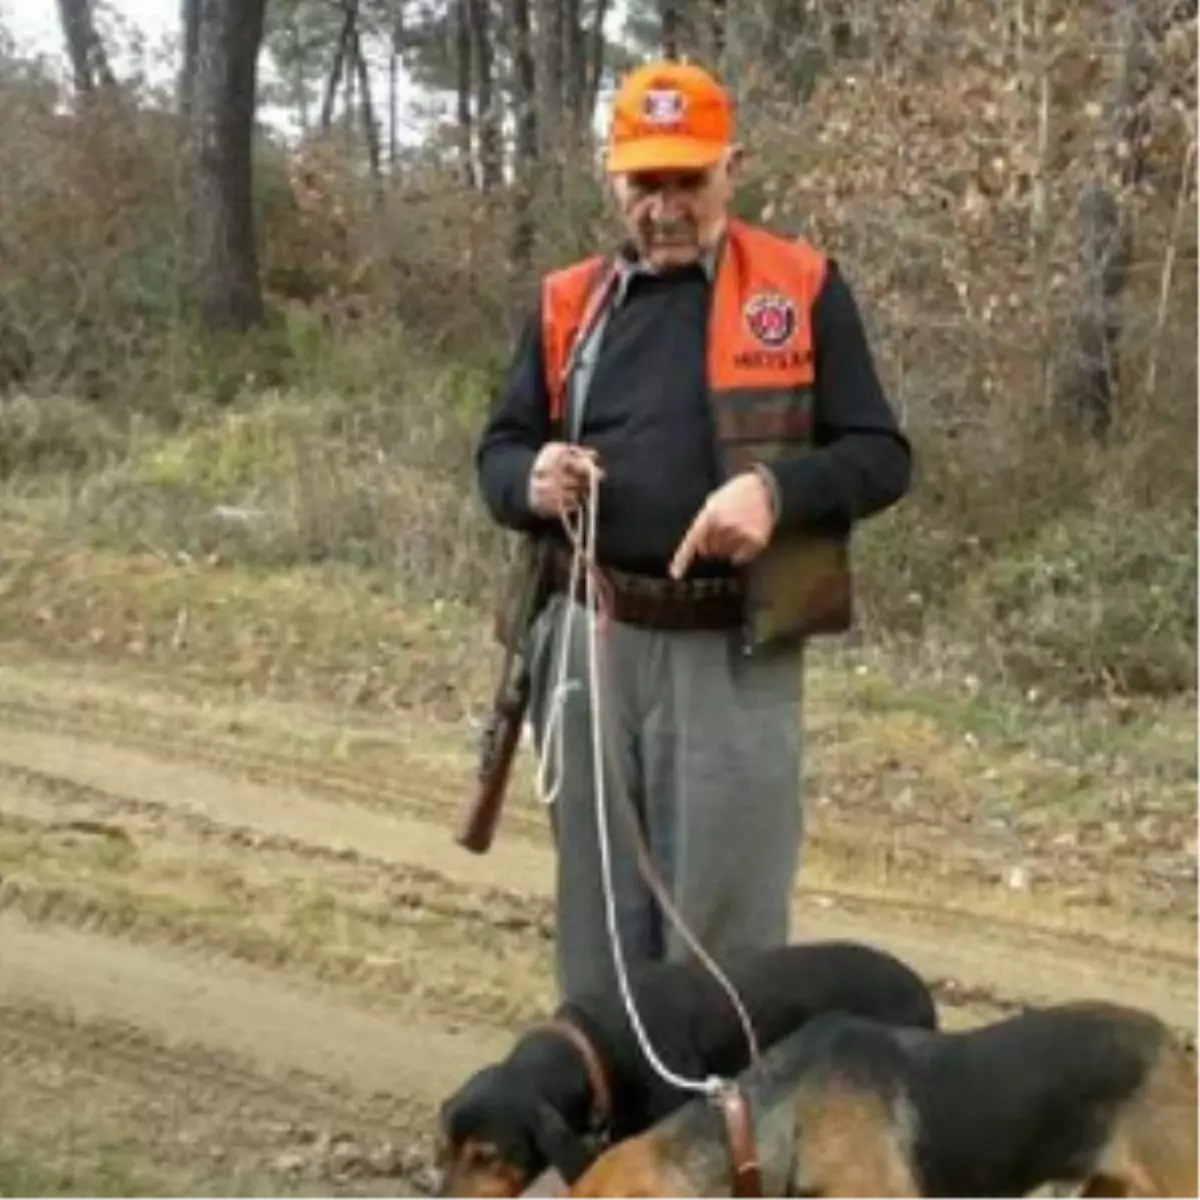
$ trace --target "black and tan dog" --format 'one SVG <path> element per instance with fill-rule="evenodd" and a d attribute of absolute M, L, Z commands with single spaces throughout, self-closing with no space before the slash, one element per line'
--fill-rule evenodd
<path fill-rule="evenodd" d="M 752 1115 L 749 1149 L 736 1147 L 724 1112 L 706 1099 L 694 1100 L 653 1128 L 605 1151 L 567 1194 L 574 1196 L 1020 1196 L 1047 1185 L 1072 1185 L 1088 1196 L 1197 1196 L 1197 1079 L 1195 1063 L 1162 1022 L 1145 1012 L 1102 1002 L 1079 1002 L 1032 1010 L 988 1026 L 951 1033 L 899 1029 L 845 1014 L 824 1015 L 775 1046 L 739 1078 L 739 1090 Z M 754 1167 L 754 1190 L 735 1190 L 734 1163 L 739 1158 Z"/>
<path fill-rule="evenodd" d="M 548 1166 L 568 1181 L 577 1178 L 605 1144 L 645 1130 L 692 1096 L 665 1083 L 644 1056 L 617 991 L 577 997 L 560 1006 L 552 1020 L 524 1033 L 504 1061 L 479 1070 L 442 1106 L 440 1148 L 443 1196 L 516 1196 Z M 936 1008 L 926 984 L 910 967 L 884 951 L 852 942 L 832 941 L 792 945 L 746 954 L 724 968 L 751 1019 L 761 1051 L 819 1014 L 840 1009 L 900 1025 L 936 1029 Z M 693 961 L 645 967 L 630 980 L 639 1016 L 658 1058 L 674 1072 L 691 1078 L 732 1077 L 750 1062 L 750 1051 L 739 1019 L 724 988 L 699 964 Z"/>

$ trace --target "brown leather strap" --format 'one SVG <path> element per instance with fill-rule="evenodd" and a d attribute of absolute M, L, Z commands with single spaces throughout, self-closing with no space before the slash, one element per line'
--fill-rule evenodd
<path fill-rule="evenodd" d="M 593 1118 L 599 1125 L 607 1125 L 612 1115 L 612 1096 L 607 1075 L 600 1057 L 591 1041 L 578 1026 L 564 1017 L 556 1017 L 545 1024 L 544 1028 L 562 1036 L 576 1048 L 584 1062 L 592 1094 Z"/>
<path fill-rule="evenodd" d="M 740 1088 L 735 1084 L 729 1084 L 722 1091 L 720 1103 L 726 1126 L 734 1178 L 733 1195 L 739 1197 L 762 1197 L 762 1189 L 760 1169 L 751 1113 Z"/>

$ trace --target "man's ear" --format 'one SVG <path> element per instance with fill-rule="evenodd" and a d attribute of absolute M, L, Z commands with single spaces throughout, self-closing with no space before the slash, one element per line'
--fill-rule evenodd
<path fill-rule="evenodd" d="M 570 1129 L 560 1112 L 547 1103 L 542 1102 L 537 1105 L 534 1126 L 534 1136 L 538 1150 L 546 1160 L 562 1177 L 568 1184 L 574 1183 L 592 1162 L 594 1156 L 582 1138 Z"/>

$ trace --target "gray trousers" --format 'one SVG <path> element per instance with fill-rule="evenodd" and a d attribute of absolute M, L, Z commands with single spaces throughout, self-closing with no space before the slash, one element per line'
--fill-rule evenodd
<path fill-rule="evenodd" d="M 614 622 L 600 631 L 603 704 L 614 751 L 606 754 L 605 794 L 618 929 L 626 964 L 686 956 L 687 948 L 640 878 L 624 806 L 633 802 L 656 867 L 680 915 L 702 947 L 720 963 L 731 951 L 786 942 L 803 825 L 800 786 L 801 652 L 789 651 L 760 659 L 743 655 L 734 632 L 663 632 Z M 616 986 L 611 944 L 607 930 L 595 801 L 586 612 L 577 604 L 567 647 L 561 639 L 566 599 L 557 594 L 540 615 L 532 631 L 530 716 L 538 754 L 546 753 L 547 718 L 559 669 L 558 656 L 565 648 L 567 679 L 575 684 L 560 715 L 562 760 L 549 759 L 547 784 L 559 783 L 550 818 L 556 842 L 556 973 L 560 997 Z"/>

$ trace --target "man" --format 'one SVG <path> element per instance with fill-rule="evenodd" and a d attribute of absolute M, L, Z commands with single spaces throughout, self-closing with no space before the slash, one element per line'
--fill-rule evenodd
<path fill-rule="evenodd" d="M 800 702 L 803 646 L 809 635 L 848 627 L 851 600 L 846 546 L 852 524 L 895 503 L 910 487 L 910 450 L 879 383 L 854 300 L 836 265 L 805 242 L 772 234 L 727 215 L 739 161 L 729 97 L 701 68 L 670 62 L 634 69 L 615 98 L 605 163 L 628 238 L 618 251 L 549 274 L 477 450 L 478 483 L 493 518 L 508 528 L 557 539 L 554 594 L 532 629 L 530 714 L 540 753 L 562 652 L 573 688 L 562 714 L 562 769 L 551 818 L 557 843 L 557 976 L 562 995 L 612 984 L 612 948 L 607 935 L 595 805 L 585 620 L 578 610 L 568 646 L 560 646 L 569 558 L 560 516 L 586 500 L 588 471 L 599 473 L 596 556 L 608 579 L 614 620 L 606 630 L 603 706 L 617 753 L 605 777 L 621 950 L 629 963 L 682 954 L 683 946 L 640 879 L 622 805 L 636 804 L 654 860 L 687 927 L 718 963 L 732 951 L 786 942 L 803 825 L 800 798 Z"/>

